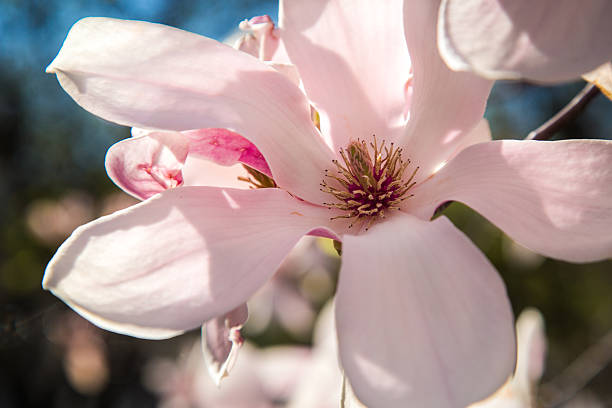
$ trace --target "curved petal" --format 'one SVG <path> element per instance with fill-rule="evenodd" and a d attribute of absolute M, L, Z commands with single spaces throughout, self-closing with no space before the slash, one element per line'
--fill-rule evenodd
<path fill-rule="evenodd" d="M 210 375 L 215 384 L 219 386 L 222 379 L 229 375 L 237 359 L 239 350 L 243 344 L 244 340 L 240 332 L 241 329 L 248 319 L 248 308 L 246 304 L 242 304 L 235 309 L 221 316 L 212 319 L 206 322 L 202 327 L 202 334 L 201 339 L 203 356 Z"/>
<path fill-rule="evenodd" d="M 242 136 L 234 132 L 224 129 L 211 128 L 182 132 L 189 139 L 189 154 L 201 156 L 210 160 L 220 165 L 229 166 L 239 162 L 244 164 L 265 174 L 270 177 L 273 177 L 270 169 L 264 157 L 254 145 Z"/>
<path fill-rule="evenodd" d="M 321 123 L 323 134 L 331 136 L 335 150 L 347 146 L 349 139 L 368 138 L 374 133 L 381 139 L 392 140 L 404 125 L 405 85 L 410 73 L 410 60 L 405 45 L 401 20 L 397 18 L 401 11 L 401 0 L 390 0 L 383 2 L 345 0 L 337 1 L 318 0 L 300 1 L 281 1 L 279 13 L 279 23 L 281 30 L 281 39 L 293 64 L 297 67 L 308 97 L 322 116 Z"/>
<path fill-rule="evenodd" d="M 607 0 L 591 0 L 583 3 L 572 0 L 542 0 L 535 2 L 528 0 L 443 0 L 440 11 L 439 32 L 439 45 L 442 56 L 452 69 L 472 71 L 492 79 L 510 79 L 525 78 L 542 82 L 555 82 L 575 79 L 612 58 L 612 26 L 609 22 L 612 18 L 612 3 Z"/>
<path fill-rule="evenodd" d="M 451 143 L 453 145 L 453 149 L 431 150 L 427 151 L 423 161 L 428 164 L 425 168 L 420 168 L 419 171 L 422 171 L 422 175 L 430 175 L 441 169 L 447 163 L 465 148 L 474 144 L 492 141 L 491 133 L 488 121 L 483 117 L 472 130 L 463 134 L 456 140 Z M 431 165 L 435 163 L 435 167 Z"/>
<path fill-rule="evenodd" d="M 86 18 L 76 23 L 72 28 L 60 52 L 46 71 L 57 75 L 61 85 L 82 107 L 103 118 L 120 124 L 138 127 L 179 131 L 214 127 L 230 129 L 242 135 L 255 144 L 265 157 L 278 184 L 293 193 L 311 202 L 323 202 L 326 197 L 319 189 L 319 182 L 333 155 L 321 138 L 310 117 L 310 107 L 302 92 L 285 76 L 249 55 L 207 38 L 166 26 L 142 22 L 99 18 Z"/>
<path fill-rule="evenodd" d="M 195 186 L 225 187 L 247 189 L 250 185 L 237 178 L 249 175 L 240 162 L 271 176 L 271 172 L 264 158 L 254 145 L 241 136 L 226 129 L 204 129 L 181 132 L 159 131 L 145 131 L 132 128 L 133 132 L 138 136 L 126 139 L 111 146 L 106 156 L 106 167 L 108 175 L 120 188 L 139 199 L 144 200 L 158 193 L 180 185 Z"/>
<path fill-rule="evenodd" d="M 267 15 L 263 15 L 254 17 L 248 20 L 244 20 L 239 24 L 239 28 L 244 34 L 234 43 L 234 48 L 247 53 L 263 61 L 272 61 L 280 63 L 289 63 L 284 46 L 279 37 L 278 29 L 276 29 L 273 20 Z"/>
<path fill-rule="evenodd" d="M 296 86 L 301 87 L 301 78 L 299 77 L 299 73 L 297 69 L 294 65 L 287 63 L 270 62 L 266 62 L 266 66 L 267 65 L 273 68 L 277 71 L 284 75 L 293 82 Z"/>
<path fill-rule="evenodd" d="M 199 326 L 204 322 L 229 311 L 246 301 L 275 271 L 285 256 L 301 237 L 315 227 L 325 227 L 330 223 L 327 209 L 307 204 L 278 189 L 240 190 L 200 187 L 181 187 L 163 192 L 139 204 L 79 227 L 58 250 L 46 269 L 43 285 L 77 311 L 102 328 L 139 337 L 162 338 Z"/>
<path fill-rule="evenodd" d="M 437 206 L 447 200 L 461 201 L 477 211 L 522 245 L 547 256 L 574 262 L 586 262 L 604 259 L 612 256 L 612 162 L 612 142 L 600 140 L 534 141 L 521 141 L 505 140 L 474 145 L 464 150 L 429 180 L 413 190 L 414 197 L 407 201 L 412 206 L 409 210 L 425 218 L 430 217 Z"/>
<path fill-rule="evenodd" d="M 455 151 L 462 141 L 483 117 L 487 98 L 493 83 L 470 73 L 459 73 L 450 70 L 440 57 L 436 43 L 436 29 L 439 1 L 404 1 L 404 20 L 406 40 L 413 66 L 413 93 L 411 99 L 410 119 L 402 141 L 406 151 L 420 169 L 417 179 L 426 177 L 443 161 Z M 434 161 L 431 156 L 437 156 Z"/>
<path fill-rule="evenodd" d="M 188 155 L 182 170 L 183 182 L 185 186 L 198 186 L 221 187 L 240 189 L 248 189 L 250 184 L 239 179 L 239 177 L 245 177 L 249 175 L 241 164 L 235 164 L 231 166 L 223 166 L 196 155 Z"/>
<path fill-rule="evenodd" d="M 408 215 L 400 215 L 391 221 L 375 225 L 368 233 L 358 236 L 345 236 L 343 243 L 343 256 L 336 302 L 337 327 L 341 362 L 357 397 L 367 406 L 388 407 L 463 407 L 492 393 L 511 375 L 515 362 L 515 340 L 512 312 L 504 285 L 496 271 L 480 251 L 443 216 L 429 223 Z"/>
<path fill-rule="evenodd" d="M 182 184 L 183 179 L 181 170 L 189 149 L 189 141 L 178 132 L 149 132 L 145 135 L 126 139 L 111 146 L 107 152 L 105 162 L 107 173 L 114 183 L 129 194 L 139 199 L 144 200 L 158 193 Z"/>

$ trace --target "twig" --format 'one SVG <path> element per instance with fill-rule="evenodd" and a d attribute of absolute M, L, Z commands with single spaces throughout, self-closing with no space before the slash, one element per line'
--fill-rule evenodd
<path fill-rule="evenodd" d="M 612 331 L 609 331 L 606 335 L 576 358 L 576 359 L 557 376 L 540 387 L 539 397 L 543 407 L 548 408 L 557 407 L 571 399 L 607 366 L 612 359 Z"/>
<path fill-rule="evenodd" d="M 529 133 L 525 140 L 549 140 L 558 131 L 567 124 L 576 118 L 586 107 L 591 100 L 600 93 L 599 88 L 593 84 L 589 83 L 562 109 L 555 115 L 536 129 Z"/>

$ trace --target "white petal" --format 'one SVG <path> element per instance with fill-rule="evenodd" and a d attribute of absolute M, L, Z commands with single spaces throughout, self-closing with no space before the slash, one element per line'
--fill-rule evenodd
<path fill-rule="evenodd" d="M 79 227 L 58 250 L 46 269 L 43 285 L 77 311 L 102 328 L 139 337 L 164 338 L 200 326 L 203 322 L 228 312 L 244 302 L 274 273 L 285 256 L 304 234 L 317 227 L 326 227 L 329 222 L 327 209 L 306 204 L 277 189 L 240 190 L 199 187 L 179 187 L 161 193 L 139 204 Z"/>
<path fill-rule="evenodd" d="M 608 0 L 589 0 L 584 2 L 572 0 L 443 0 L 440 11 L 439 32 L 438 38 L 441 54 L 450 67 L 456 70 L 469 70 L 492 79 L 511 79 L 524 78 L 542 82 L 553 82 L 575 79 L 612 58 L 612 3 Z"/>
<path fill-rule="evenodd" d="M 202 327 L 202 350 L 209 373 L 217 386 L 224 377 L 228 376 L 236 361 L 238 352 L 244 341 L 241 335 L 240 330 L 248 318 L 248 309 L 246 304 L 242 304 L 235 309 L 221 316 L 212 319 L 206 322 Z"/>
<path fill-rule="evenodd" d="M 510 376 L 515 364 L 515 340 L 512 313 L 504 285 L 496 271 L 480 251 L 443 216 L 430 223 L 407 215 L 398 215 L 393 219 L 376 225 L 363 235 L 344 237 L 342 264 L 336 300 L 337 325 L 341 362 L 357 397 L 367 406 L 386 407 L 463 407 L 492 393 Z"/>
<path fill-rule="evenodd" d="M 265 157 L 277 183 L 285 189 L 311 202 L 320 203 L 328 197 L 318 189 L 325 168 L 329 167 L 333 155 L 321 138 L 310 117 L 310 107 L 303 93 L 284 75 L 247 54 L 210 39 L 166 26 L 142 22 L 99 18 L 87 18 L 76 23 L 72 28 L 60 52 L 46 71 L 57 74 L 59 82 L 75 101 L 89 111 L 105 119 L 128 126 L 179 131 L 208 128 L 222 128 L 232 130 L 251 141 Z"/>
<path fill-rule="evenodd" d="M 534 141 L 503 140 L 469 146 L 428 180 L 412 190 L 414 197 L 407 201 L 408 210 L 424 218 L 429 218 L 438 205 L 448 200 L 460 201 L 477 211 L 508 234 L 512 239 L 534 251 L 547 256 L 574 262 L 589 262 L 612 257 L 612 153 L 612 142 L 600 140 Z"/>
<path fill-rule="evenodd" d="M 279 14 L 281 37 L 291 61 L 297 67 L 307 94 L 321 115 L 321 127 L 324 134 L 331 137 L 335 150 L 346 146 L 351 139 L 368 138 L 375 134 L 381 139 L 392 140 L 403 127 L 406 101 L 405 86 L 410 74 L 410 61 L 404 40 L 400 15 L 402 6 L 400 0 L 387 0 L 383 2 L 346 0 L 341 1 L 309 0 L 305 1 L 281 1 Z"/>
<path fill-rule="evenodd" d="M 404 20 L 406 41 L 410 54 L 414 76 L 412 81 L 413 93 L 410 104 L 410 119 L 405 134 L 401 140 L 405 153 L 420 169 L 416 180 L 421 180 L 429 176 L 436 167 L 455 153 L 460 145 L 465 145 L 464 140 L 482 119 L 492 82 L 470 73 L 451 71 L 440 57 L 436 43 L 436 26 L 439 2 L 434 0 L 428 1 L 404 1 Z"/>
<path fill-rule="evenodd" d="M 181 170 L 187 154 L 189 145 L 187 139 L 177 132 L 149 132 L 145 134 L 125 139 L 111 146 L 106 154 L 105 165 L 108 174 L 115 184 L 131 195 L 142 200 L 146 199 L 158 193 L 182 184 L 183 178 Z"/>

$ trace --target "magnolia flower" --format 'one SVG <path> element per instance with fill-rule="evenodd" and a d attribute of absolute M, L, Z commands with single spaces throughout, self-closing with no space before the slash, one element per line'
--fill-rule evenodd
<path fill-rule="evenodd" d="M 439 4 L 434 1 L 315 1 L 281 1 L 279 34 L 291 63 L 297 68 L 303 88 L 269 64 L 213 40 L 162 25 L 91 17 L 75 24 L 48 72 L 55 73 L 64 89 L 86 110 L 117 123 L 144 129 L 183 132 L 193 129 L 223 129 L 248 140 L 257 150 L 227 148 L 213 138 L 212 152 L 227 153 L 234 162 L 261 154 L 269 171 L 256 185 L 270 187 L 247 190 L 189 184 L 187 174 L 198 174 L 197 155 L 189 147 L 182 169 L 183 184 L 158 192 L 139 204 L 77 228 L 49 263 L 42 284 L 81 314 L 105 329 L 146 338 L 168 338 L 236 309 L 270 278 L 285 256 L 303 235 L 325 236 L 342 242 L 342 263 L 336 297 L 336 322 L 341 365 L 358 398 L 369 407 L 415 406 L 460 407 L 488 396 L 506 380 L 516 364 L 512 313 L 503 282 L 485 256 L 444 216 L 430 220 L 439 205 L 449 200 L 465 202 L 508 233 L 515 241 L 545 255 L 579 263 L 606 258 L 612 253 L 612 173 L 609 169 L 612 145 L 605 141 L 491 141 L 488 127 L 482 117 L 491 82 L 472 75 L 450 71 L 439 57 L 436 45 L 436 26 Z M 320 131 L 311 120 L 311 107 L 319 113 Z"/>
<path fill-rule="evenodd" d="M 225 380 L 222 387 L 218 388 L 208 374 L 203 360 L 199 341 L 184 348 L 176 360 L 161 358 L 151 360 L 144 369 L 144 384 L 160 397 L 159 408 L 270 408 L 279 407 L 279 402 L 287 400 L 293 392 L 300 378 L 309 366 L 311 359 L 311 351 L 305 347 L 282 346 L 259 349 L 247 342 L 241 352 L 242 364 L 238 365 L 229 378 Z"/>
<path fill-rule="evenodd" d="M 182 185 L 195 185 L 246 188 L 244 170 L 240 163 L 249 167 L 258 187 L 271 173 L 262 155 L 253 144 L 239 135 L 224 129 L 202 129 L 184 132 L 152 131 L 132 127 L 132 138 L 116 144 L 109 149 L 106 159 L 106 168 L 111 179 L 126 192 L 142 200 L 162 191 Z M 210 375 L 218 386 L 233 367 L 243 341 L 240 331 L 249 315 L 246 303 L 223 315 L 213 318 L 202 325 L 203 351 Z M 235 48 L 266 61 L 274 58 L 273 66 L 299 83 L 294 66 L 278 62 L 288 60 L 269 15 L 242 21 L 240 28 L 244 35 L 236 41 Z M 272 287 L 266 285 L 267 292 L 282 299 L 283 287 Z M 304 312 L 304 306 L 287 308 L 286 313 Z M 295 296 L 283 296 L 295 306 Z M 255 301 L 265 298 L 260 292 Z"/>
<path fill-rule="evenodd" d="M 583 2 L 571 0 L 541 0 L 536 2 L 528 0 L 443 0 L 440 8 L 438 28 L 438 43 L 442 57 L 452 69 L 471 71 L 492 79 L 513 79 L 524 78 L 542 82 L 555 82 L 575 79 L 612 59 L 612 25 L 608 24 L 612 16 L 612 3 L 607 0 L 590 0 Z"/>
<path fill-rule="evenodd" d="M 185 132 L 152 132 L 136 128 L 132 128 L 133 137 L 111 146 L 106 157 L 106 169 L 111 179 L 126 192 L 139 199 L 144 200 L 162 191 L 179 186 L 215 186 L 247 189 L 247 184 L 238 180 L 244 169 L 238 163 L 244 163 L 269 175 L 269 169 L 262 156 L 252 144 L 239 135 L 224 129 L 203 129 Z M 217 385 L 232 369 L 243 341 L 240 331 L 249 316 L 246 304 L 241 304 L 231 311 L 204 322 L 202 326 L 203 352 L 211 376 Z"/>
<path fill-rule="evenodd" d="M 546 354 L 546 341 L 543 318 L 538 310 L 530 308 L 521 312 L 516 323 L 517 353 L 517 363 L 515 371 L 511 378 L 492 395 L 481 401 L 472 404 L 467 408 L 524 408 L 535 407 L 535 393 L 537 385 L 543 373 Z M 337 362 L 337 346 L 334 331 L 334 322 L 330 313 L 332 308 L 328 306 L 322 312 L 318 320 L 314 338 L 314 346 L 309 363 L 305 366 L 305 376 L 296 386 L 289 404 L 289 408 L 330 407 L 337 407 L 342 374 Z M 365 408 L 352 394 L 350 384 L 343 382 L 344 398 L 342 408 Z"/>

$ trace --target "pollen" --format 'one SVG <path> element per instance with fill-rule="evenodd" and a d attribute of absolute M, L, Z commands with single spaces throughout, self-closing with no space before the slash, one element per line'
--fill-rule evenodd
<path fill-rule="evenodd" d="M 400 210 L 400 203 L 406 199 L 414 196 L 408 192 L 416 184 L 414 178 L 419 168 L 415 167 L 409 177 L 405 177 L 406 170 L 410 164 L 410 159 L 402 160 L 402 149 L 395 147 L 393 143 L 386 147 L 384 139 L 380 145 L 374 135 L 372 143 L 367 144 L 365 140 L 351 141 L 345 149 L 340 149 L 339 154 L 343 162 L 332 160 L 335 167 L 335 171 L 326 170 L 324 179 L 321 184 L 321 191 L 328 193 L 333 196 L 335 202 L 323 203 L 329 208 L 336 208 L 347 212 L 343 215 L 334 217 L 330 219 L 348 218 L 353 220 L 349 227 L 353 226 L 357 221 L 362 222 L 366 231 L 376 219 L 384 219 L 389 210 Z"/>

